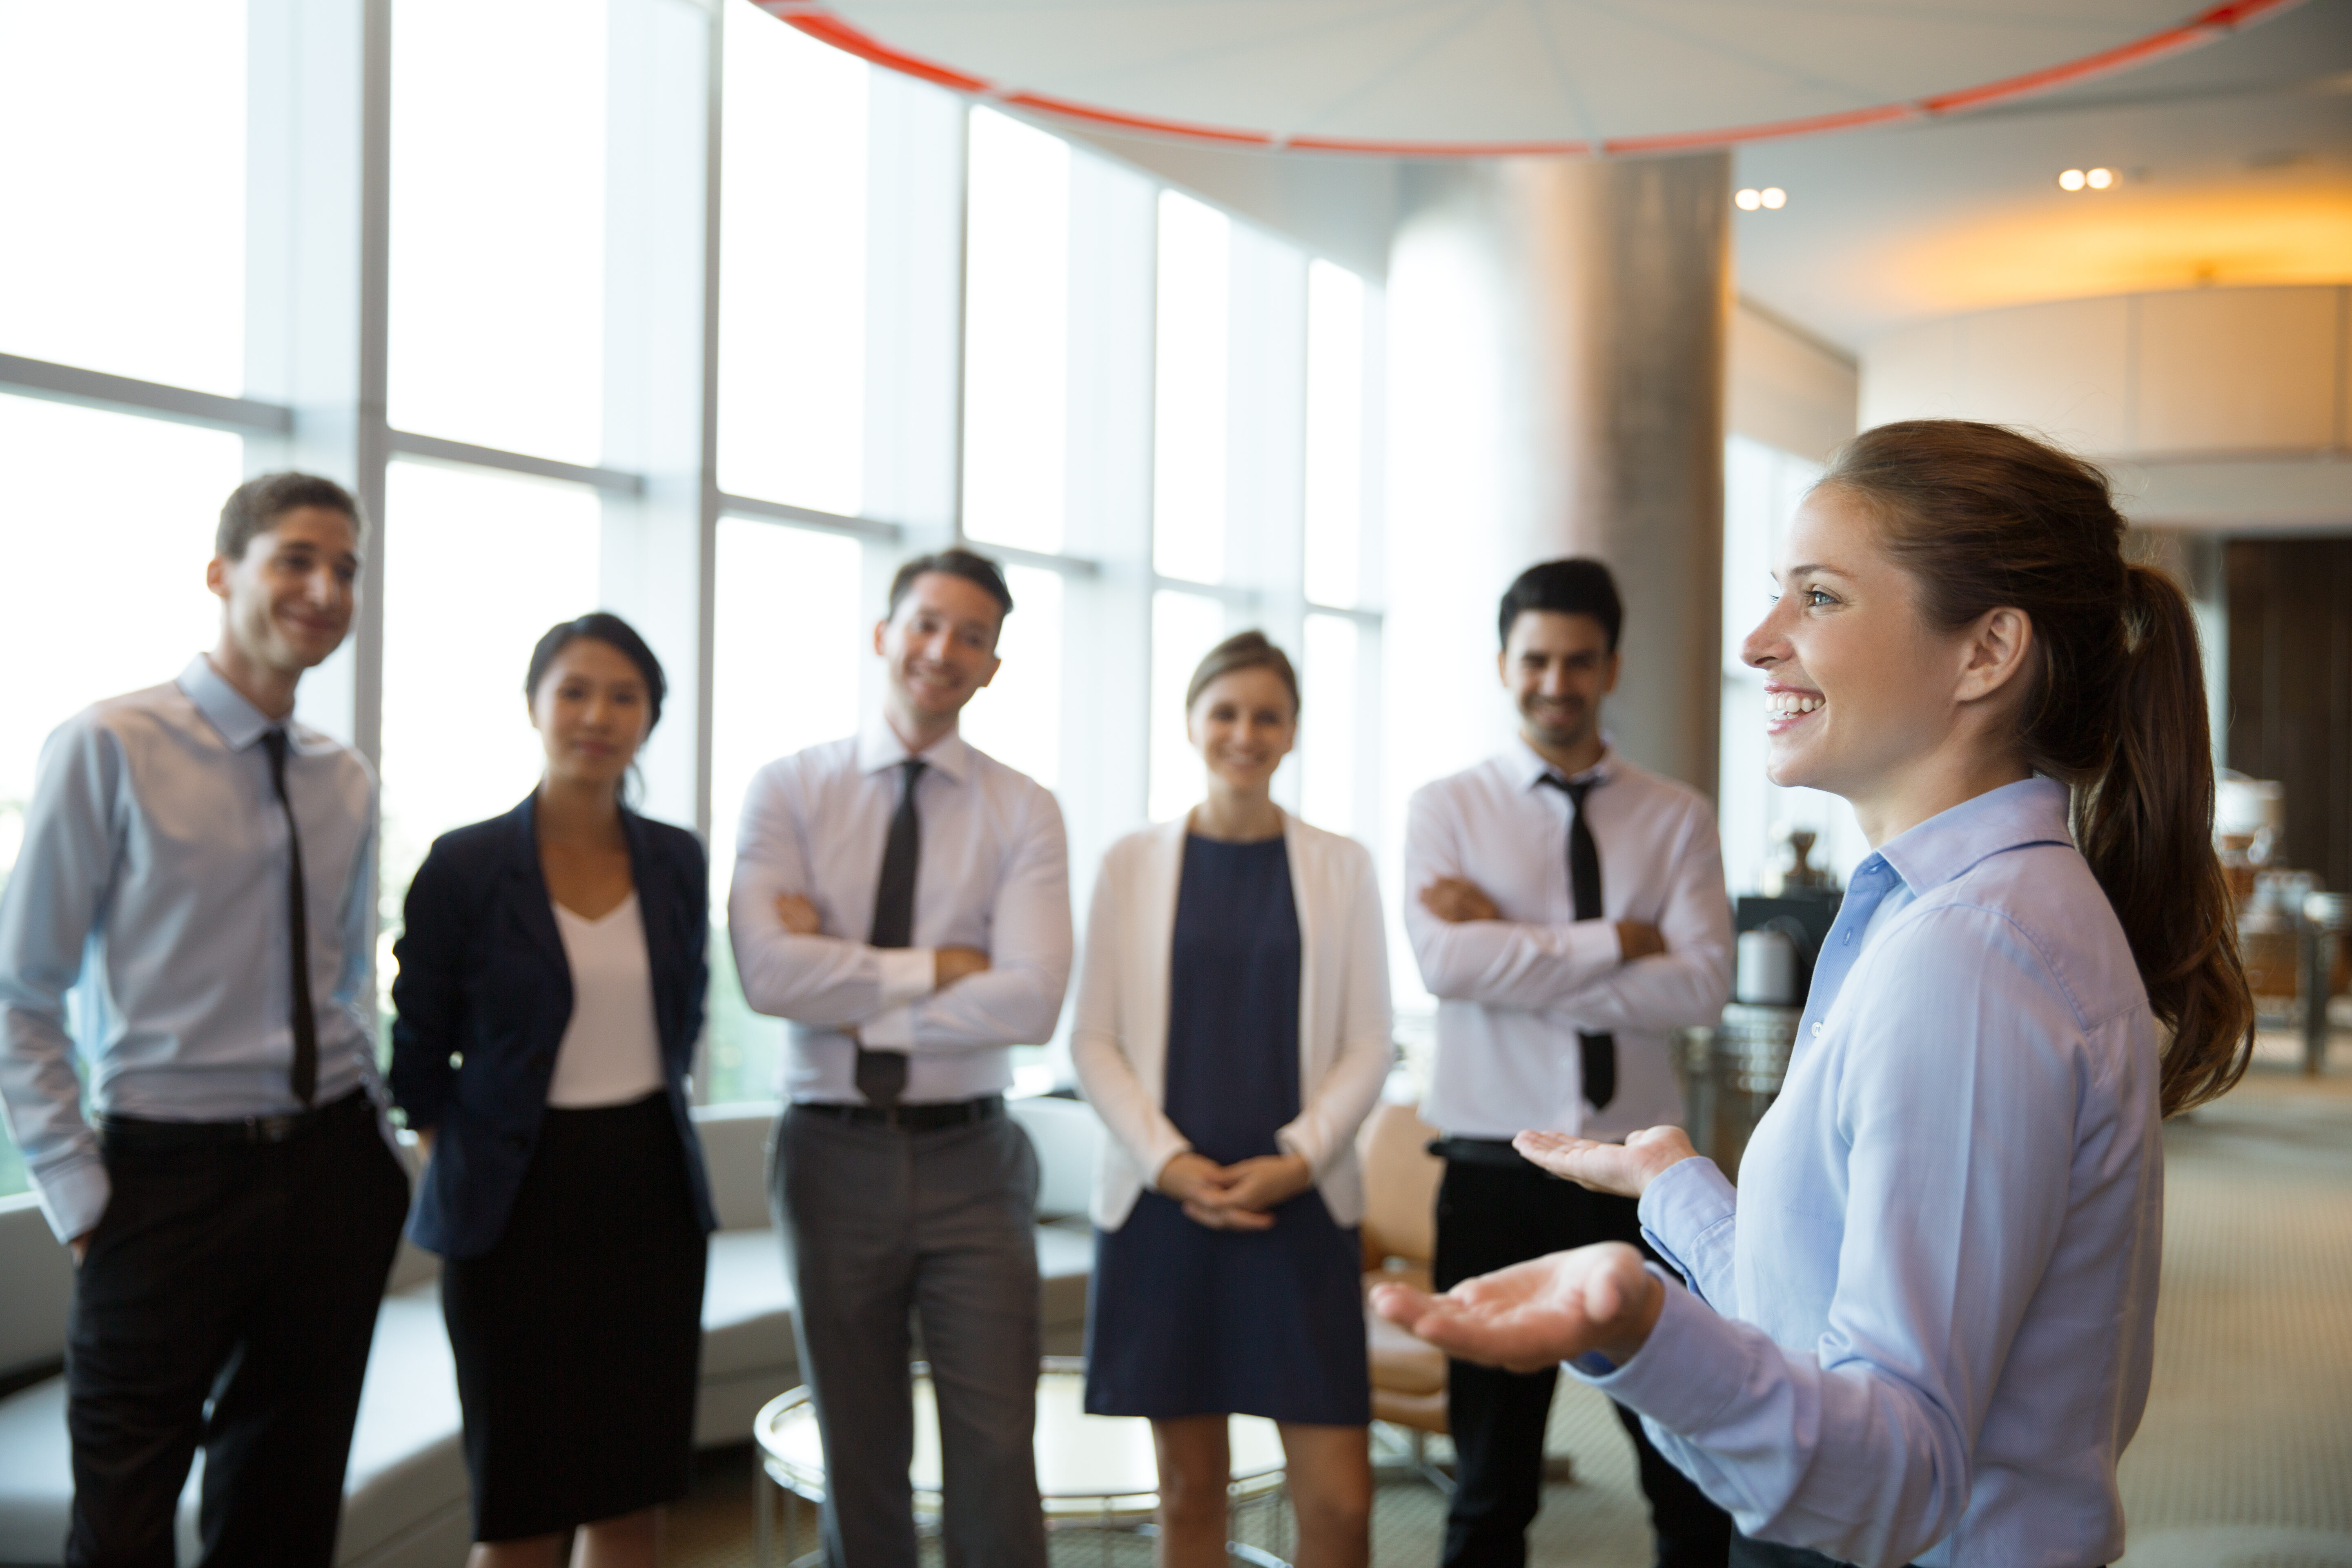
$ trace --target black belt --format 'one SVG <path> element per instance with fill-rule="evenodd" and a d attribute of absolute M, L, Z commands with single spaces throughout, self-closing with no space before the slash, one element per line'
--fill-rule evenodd
<path fill-rule="evenodd" d="M 937 1131 L 990 1121 L 1007 1114 L 1002 1095 L 991 1095 L 971 1100 L 953 1102 L 901 1104 L 888 1109 L 837 1102 L 796 1102 L 793 1110 L 858 1125 L 886 1126 L 899 1131 L 918 1132 Z"/>
<path fill-rule="evenodd" d="M 1426 1152 L 1449 1162 L 1488 1168 L 1519 1170 L 1537 1176 L 1549 1174 L 1517 1152 L 1510 1141 L 1464 1137 L 1444 1137 L 1429 1142 Z"/>
<path fill-rule="evenodd" d="M 355 1111 L 374 1117 L 373 1103 L 364 1089 L 355 1089 L 334 1101 L 308 1110 L 217 1121 L 177 1121 L 101 1115 L 95 1125 L 104 1148 L 111 1152 L 142 1152 L 276 1145 L 294 1142 L 332 1121 L 352 1119 Z"/>

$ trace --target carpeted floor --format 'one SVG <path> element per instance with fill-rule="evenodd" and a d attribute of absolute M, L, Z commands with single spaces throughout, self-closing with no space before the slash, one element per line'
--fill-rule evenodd
<path fill-rule="evenodd" d="M 2154 1386 L 2145 1422 L 2120 1470 L 2132 1547 L 2119 1568 L 2352 1568 L 2352 1037 L 2338 1036 L 2328 1077 L 2313 1082 L 2292 1071 L 2293 1043 L 2265 1038 L 2255 1070 L 2232 1096 L 2168 1127 L 2167 1234 Z M 1573 1480 L 1552 1484 L 1529 1546 L 1535 1568 L 1644 1568 L 1650 1560 L 1646 1518 L 1625 1438 L 1599 1396 L 1566 1384 L 1555 1405 L 1550 1448 L 1572 1458 Z M 749 1450 L 705 1455 L 696 1495 L 672 1513 L 667 1560 L 674 1568 L 748 1568 L 753 1561 Z M 1382 1485 L 1375 1512 L 1375 1563 L 1408 1568 L 1434 1564 L 1444 1501 L 1427 1485 L 1403 1479 Z M 1056 1568 L 1145 1568 L 1149 1544 L 1077 1535 L 1056 1544 Z M 1263 1543 L 1268 1525 L 1259 1519 L 1244 1537 Z"/>

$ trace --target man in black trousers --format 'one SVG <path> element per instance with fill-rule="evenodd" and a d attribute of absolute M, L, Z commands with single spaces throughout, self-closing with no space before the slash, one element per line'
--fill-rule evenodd
<path fill-rule="evenodd" d="M 1433 1276 L 1437 1289 L 1537 1257 L 1609 1239 L 1641 1245 L 1635 1203 L 1549 1178 L 1511 1149 L 1513 1133 L 1537 1128 L 1608 1140 L 1684 1115 L 1667 1050 L 1673 1029 L 1717 1021 L 1729 993 L 1732 933 L 1712 805 L 1698 792 L 1636 767 L 1616 752 L 1601 727 L 1602 701 L 1617 681 L 1622 605 L 1607 567 L 1593 560 L 1543 562 L 1520 575 L 1500 603 L 1498 670 L 1521 715 L 1520 733 L 1498 756 L 1417 791 L 1408 810 L 1406 924 L 1426 986 L 1439 998 L 1437 1056 L 1423 1116 L 1444 1133 Z M 1518 1568 L 1541 1497 L 1544 1435 L 1557 1373 L 1520 1374 L 1454 1361 L 1449 1370 L 1449 1421 L 1458 1465 L 1443 1561 L 1447 1568 Z M 1652 1510 L 1660 1568 L 1723 1568 L 1730 1521 L 1649 1444 L 1636 1417 L 1620 1408 Z"/>
<path fill-rule="evenodd" d="M 68 1342 L 68 1413 L 76 1493 L 65 1560 L 74 1565 L 171 1568 L 175 1507 L 198 1444 L 206 1451 L 200 1518 L 204 1563 L 324 1568 L 333 1557 L 346 1464 L 374 1321 L 407 1205 L 407 1183 L 382 1114 L 371 1023 L 375 784 L 351 749 L 291 720 L 298 680 L 341 645 L 352 621 L 362 527 L 355 500 L 330 479 L 278 473 L 242 484 L 224 506 L 206 582 L 224 605 L 220 640 L 170 683 L 100 702 L 56 730 L 44 747 L 18 862 L 0 900 L 0 1093 L 46 1215 L 78 1263 Z"/>

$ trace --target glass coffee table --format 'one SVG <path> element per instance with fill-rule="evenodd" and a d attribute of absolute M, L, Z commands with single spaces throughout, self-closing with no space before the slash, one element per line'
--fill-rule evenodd
<path fill-rule="evenodd" d="M 1038 1384 L 1035 1452 L 1041 1497 L 1049 1531 L 1099 1531 L 1107 1563 L 1113 1537 L 1119 1533 L 1148 1534 L 1157 1504 L 1157 1467 L 1150 1424 L 1145 1419 L 1089 1415 L 1084 1410 L 1085 1362 L 1079 1358 L 1050 1357 L 1042 1361 Z M 804 1386 L 782 1394 L 761 1409 L 753 1425 L 760 1461 L 755 1487 L 756 1561 L 764 1568 L 772 1562 L 776 1492 L 821 1506 L 826 1494 L 824 1457 L 811 1394 Z M 1234 1416 L 1230 1428 L 1229 1516 L 1250 1507 L 1278 1510 L 1285 1482 L 1285 1458 L 1275 1423 L 1258 1417 Z M 942 1466 L 935 1394 L 927 1365 L 916 1363 L 914 1373 L 915 1445 L 910 1472 L 918 1531 L 936 1533 L 941 1509 Z M 823 1563 L 823 1550 L 802 1555 L 798 1511 L 785 1500 L 784 1562 L 793 1568 Z M 1263 1568 L 1287 1568 L 1280 1557 L 1263 1548 L 1233 1540 L 1227 1547 L 1232 1559 Z"/>

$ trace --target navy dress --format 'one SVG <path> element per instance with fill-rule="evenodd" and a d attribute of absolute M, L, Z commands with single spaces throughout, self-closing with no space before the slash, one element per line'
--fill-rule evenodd
<path fill-rule="evenodd" d="M 1167 1419 L 1238 1413 L 1303 1424 L 1362 1426 L 1370 1418 L 1358 1233 L 1336 1225 L 1314 1187 L 1275 1209 L 1276 1225 L 1261 1232 L 1212 1230 L 1185 1218 L 1174 1199 L 1147 1190 L 1118 1231 L 1098 1233 L 1088 1321 L 1087 1409 L 1093 1414 Z M 1298 1020 L 1301 942 L 1284 840 L 1234 844 L 1187 837 L 1174 928 L 1163 1110 L 1198 1152 L 1222 1164 L 1280 1152 L 1275 1134 L 1300 1110 Z"/>

